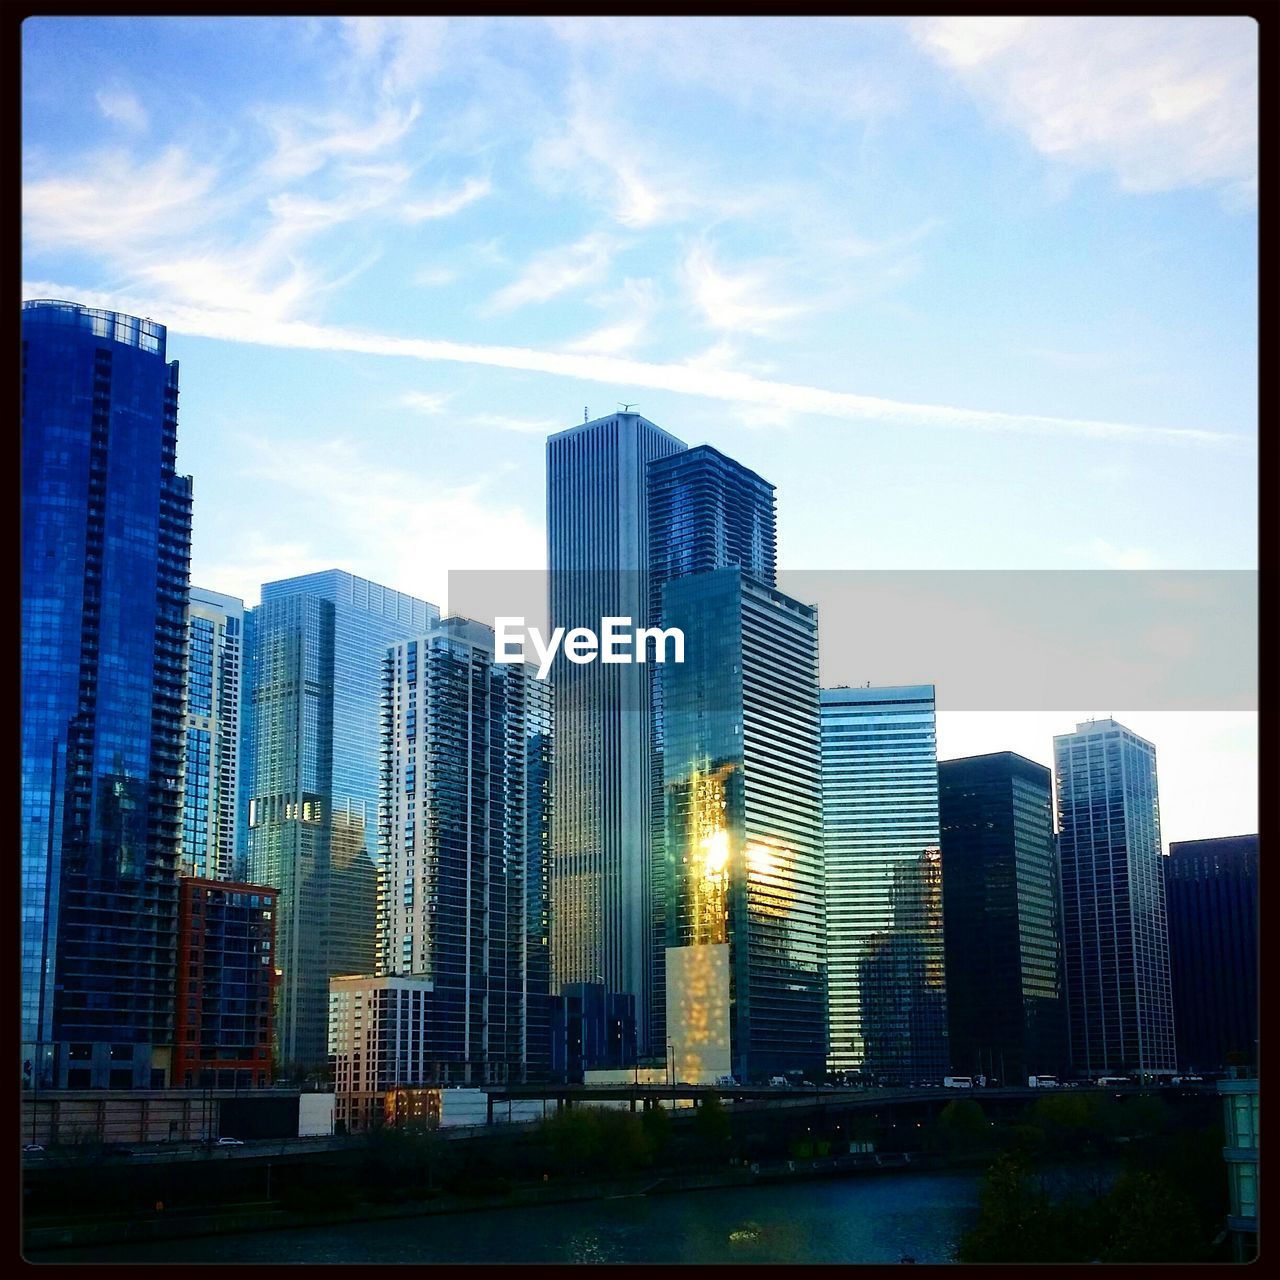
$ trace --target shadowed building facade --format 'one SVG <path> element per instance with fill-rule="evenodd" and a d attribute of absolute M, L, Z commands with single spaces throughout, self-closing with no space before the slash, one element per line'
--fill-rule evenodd
<path fill-rule="evenodd" d="M 1176 1070 L 1176 1063 L 1155 746 L 1111 718 L 1078 724 L 1076 732 L 1054 737 L 1058 825 L 1062 883 L 1064 964 L 1072 1067 L 1089 1076 Z"/>
<path fill-rule="evenodd" d="M 1049 769 L 1010 751 L 938 762 L 950 1063 L 957 1072 L 988 1075 L 1010 1084 L 1022 1083 L 1028 1075 L 1061 1073 L 1067 1069 L 1066 1016 L 1062 982 L 1059 877 L 1052 819 L 1052 775 Z"/>
<path fill-rule="evenodd" d="M 1258 846 L 1257 834 L 1171 843 L 1164 864 L 1168 919 L 1171 977 L 1179 1067 L 1191 1071 L 1215 1070 L 1232 1062 L 1256 1063 L 1258 1036 Z"/>

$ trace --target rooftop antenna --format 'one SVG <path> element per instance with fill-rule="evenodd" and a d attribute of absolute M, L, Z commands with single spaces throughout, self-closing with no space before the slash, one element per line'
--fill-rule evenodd
<path fill-rule="evenodd" d="M 636 406 L 635 402 L 630 403 L 618 402 L 623 413 L 628 413 Z"/>
<path fill-rule="evenodd" d="M 585 424 L 589 419 L 588 407 L 584 405 L 584 416 L 583 420 Z"/>

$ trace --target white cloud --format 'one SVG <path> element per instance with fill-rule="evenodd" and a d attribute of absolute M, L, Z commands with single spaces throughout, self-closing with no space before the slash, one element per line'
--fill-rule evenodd
<path fill-rule="evenodd" d="M 594 301 L 616 318 L 576 340 L 566 344 L 566 350 L 618 354 L 632 350 L 643 339 L 658 310 L 659 296 L 655 283 L 650 279 L 626 278 L 620 288 Z"/>
<path fill-rule="evenodd" d="M 853 423 L 1055 434 L 1106 440 L 1161 440 L 1251 448 L 1249 437 L 1196 428 L 1176 428 L 915 403 L 771 380 L 708 363 L 658 364 L 613 356 L 391 336 L 277 318 L 257 311 L 236 311 L 175 302 L 165 294 L 134 296 L 100 293 L 77 286 L 40 281 L 23 283 L 24 298 L 68 297 L 96 306 L 161 317 L 174 331 L 217 339 L 286 348 L 337 351 L 539 372 L 628 388 L 649 388 L 746 405 L 773 406 Z"/>
<path fill-rule="evenodd" d="M 436 416 L 444 413 L 446 405 L 454 397 L 452 392 L 429 392 L 411 391 L 403 395 L 399 400 L 402 405 L 427 416 Z"/>
<path fill-rule="evenodd" d="M 147 164 L 137 165 L 125 152 L 111 151 L 98 156 L 90 169 L 82 174 L 41 178 L 23 184 L 23 228 L 36 246 L 133 251 L 136 246 L 197 229 L 210 218 L 212 198 L 219 175 L 213 164 L 194 164 L 183 150 L 171 146 Z"/>
<path fill-rule="evenodd" d="M 148 114 L 138 98 L 132 91 L 122 87 L 115 87 L 97 91 L 96 102 L 104 118 L 137 132 L 145 132 L 150 124 Z"/>
<path fill-rule="evenodd" d="M 1109 569 L 1138 570 L 1153 569 L 1157 567 L 1155 557 L 1150 550 L 1140 547 L 1118 547 L 1099 537 L 1092 540 L 1085 550 L 1086 554 L 1097 560 Z"/>
<path fill-rule="evenodd" d="M 281 181 L 295 180 L 312 174 L 336 158 L 376 156 L 397 144 L 407 135 L 420 114 L 420 105 L 415 102 L 404 108 L 387 107 L 367 121 L 336 114 L 317 119 L 294 112 L 268 114 L 263 121 L 274 136 L 276 150 L 262 165 L 262 173 Z"/>
<path fill-rule="evenodd" d="M 801 313 L 801 307 L 776 300 L 770 296 L 771 284 L 765 269 L 761 265 L 732 275 L 714 263 L 709 248 L 700 242 L 688 252 L 683 265 L 684 280 L 694 303 L 711 327 L 724 331 L 768 335 L 783 322 Z"/>
<path fill-rule="evenodd" d="M 389 17 L 342 17 L 342 33 L 353 55 L 354 69 L 362 78 L 375 76 L 384 95 L 396 95 L 411 91 L 433 76 L 443 64 L 443 48 L 449 27 L 448 18 L 430 16 Z"/>
<path fill-rule="evenodd" d="M 1155 193 L 1190 186 L 1216 186 L 1232 201 L 1246 200 L 1256 187 L 1258 24 L 1245 17 L 1057 17 L 1035 18 L 926 18 L 911 21 L 914 39 L 998 117 L 1023 132 L 1040 152 L 1078 167 L 1113 170 L 1124 190 Z"/>
<path fill-rule="evenodd" d="M 407 203 L 401 207 L 399 214 L 402 219 L 411 222 L 417 222 L 451 216 L 467 206 L 489 194 L 493 188 L 488 178 L 468 178 L 457 190 L 440 193 L 428 200 Z"/>
<path fill-rule="evenodd" d="M 554 419 L 540 419 L 520 418 L 507 415 L 489 414 L 474 415 L 468 419 L 469 423 L 476 426 L 489 427 L 516 433 L 544 436 L 564 428 L 564 422 Z"/>
<path fill-rule="evenodd" d="M 549 250 L 535 257 L 512 283 L 500 290 L 490 299 L 486 309 L 490 313 L 510 311 L 529 303 L 542 302 L 574 289 L 600 282 L 608 268 L 615 246 L 610 238 L 599 233 L 592 233 L 574 244 Z"/>
<path fill-rule="evenodd" d="M 518 507 L 487 498 L 487 478 L 452 486 L 431 472 L 429 449 L 418 441 L 402 452 L 394 467 L 383 466 L 347 440 L 309 441 L 302 451 L 285 439 L 250 440 L 246 459 L 250 475 L 269 476 L 285 511 L 292 498 L 305 503 L 308 509 L 326 512 L 307 545 L 290 547 L 290 558 L 281 557 L 286 576 L 319 568 L 341 566 L 444 606 L 449 571 L 463 569 L 536 569 L 544 567 L 544 533 Z M 236 591 L 237 595 L 268 578 L 250 577 Z M 227 567 L 218 580 L 230 583 Z M 260 529 L 258 546 L 267 545 Z"/>

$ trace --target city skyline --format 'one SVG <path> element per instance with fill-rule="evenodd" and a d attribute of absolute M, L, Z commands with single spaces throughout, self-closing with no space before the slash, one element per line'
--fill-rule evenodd
<path fill-rule="evenodd" d="M 198 477 L 191 581 L 255 605 L 261 583 L 337 567 L 443 605 L 449 569 L 543 567 L 542 438 L 626 399 L 681 440 L 708 441 L 777 484 L 783 569 L 1253 568 L 1256 562 L 1256 212 L 1253 201 L 1257 30 L 1248 19 L 488 20 L 35 19 L 24 24 L 24 297 L 56 297 L 156 319 L 186 371 L 178 469 Z M 1169 780 L 1168 837 L 1185 840 L 1256 827 L 1256 716 L 1209 710 L 1138 727 L 1161 744 Z M 1089 715 L 1135 716 L 1124 706 L 1074 706 L 1057 716 L 938 717 L 941 755 L 1012 749 L 1050 765 L 1050 737 Z M 1068 72 L 1090 75 L 1098 108 L 1076 99 Z"/>

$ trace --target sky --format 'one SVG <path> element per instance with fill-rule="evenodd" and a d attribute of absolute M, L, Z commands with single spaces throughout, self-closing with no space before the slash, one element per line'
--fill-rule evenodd
<path fill-rule="evenodd" d="M 780 564 L 795 569 L 1254 569 L 1257 552 L 1257 25 L 1244 18 L 853 19 L 31 18 L 23 26 L 23 297 L 63 298 L 164 322 L 181 369 L 179 468 L 195 476 L 192 582 L 256 602 L 261 582 L 336 565 L 443 604 L 448 570 L 545 566 L 544 436 L 625 402 L 689 443 L 711 442 L 778 485 Z M 1245 712 L 1169 714 L 1159 729 L 1166 839 L 1256 830 L 1256 721 Z M 1052 747 L 1030 721 L 992 715 L 979 722 L 940 718 L 940 755 L 1013 746 L 1047 762 Z M 1068 731 L 1085 712 L 1054 715 L 1052 732 Z"/>

